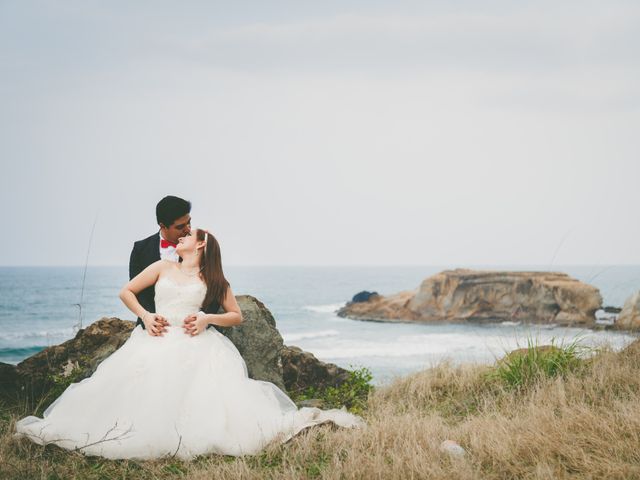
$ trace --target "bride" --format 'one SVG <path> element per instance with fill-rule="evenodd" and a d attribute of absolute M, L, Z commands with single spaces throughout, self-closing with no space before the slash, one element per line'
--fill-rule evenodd
<path fill-rule="evenodd" d="M 64 448 L 113 459 L 150 459 L 169 456 L 190 460 L 197 455 L 211 453 L 239 456 L 258 453 L 270 442 L 285 442 L 306 427 L 330 421 L 342 427 L 365 427 L 363 419 L 342 409 L 298 408 L 284 392 L 272 383 L 248 378 L 245 362 L 232 342 L 208 324 L 228 326 L 242 323 L 242 314 L 221 268 L 219 244 L 214 236 L 201 228 L 179 240 L 176 249 L 183 261 L 179 263 L 163 260 L 153 263 L 123 287 L 120 297 L 128 308 L 142 319 L 146 327 L 136 326 L 125 343 L 99 365 L 92 376 L 71 385 L 44 411 L 43 418 L 28 416 L 16 422 L 16 437 L 26 437 L 39 444 L 53 443 Z M 155 283 L 156 313 L 148 312 L 137 302 L 136 294 Z M 226 310 L 224 314 L 204 314 L 200 308 L 216 300 Z"/>

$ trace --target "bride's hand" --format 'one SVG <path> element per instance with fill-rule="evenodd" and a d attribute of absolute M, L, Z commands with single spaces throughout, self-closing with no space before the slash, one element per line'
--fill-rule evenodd
<path fill-rule="evenodd" d="M 184 319 L 183 324 L 183 328 L 186 334 L 194 336 L 199 334 L 207 328 L 208 323 L 206 322 L 205 315 L 191 314 Z"/>
<path fill-rule="evenodd" d="M 167 331 L 165 327 L 169 325 L 168 322 L 162 315 L 154 313 L 148 313 L 143 316 L 142 320 L 145 325 L 147 331 L 150 336 L 162 336 Z"/>

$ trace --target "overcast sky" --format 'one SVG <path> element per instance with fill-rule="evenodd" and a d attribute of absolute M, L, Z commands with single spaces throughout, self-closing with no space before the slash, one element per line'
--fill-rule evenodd
<path fill-rule="evenodd" d="M 210 228 L 219 240 L 226 265 L 315 265 L 640 264 L 640 5 L 631 1 L 455 1 L 181 2 L 75 1 L 41 2 L 0 0 L 0 198 L 7 237 L 0 253 L 0 265 L 83 265 L 94 218 L 97 222 L 89 261 L 90 265 L 126 265 L 133 242 L 156 232 L 155 205 L 163 195 L 174 194 L 192 201 L 194 224 Z"/>

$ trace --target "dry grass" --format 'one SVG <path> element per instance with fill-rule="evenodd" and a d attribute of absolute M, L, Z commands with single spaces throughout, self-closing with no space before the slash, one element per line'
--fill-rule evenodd
<path fill-rule="evenodd" d="M 494 367 L 470 366 L 456 367 L 446 364 L 397 380 L 390 386 L 375 390 L 369 398 L 364 416 L 369 425 L 365 431 L 334 429 L 324 426 L 311 429 L 286 444 L 268 447 L 261 455 L 241 458 L 216 456 L 200 457 L 191 462 L 168 460 L 150 462 L 106 460 L 65 451 L 54 446 L 44 448 L 25 440 L 13 441 L 10 434 L 15 420 L 26 413 L 4 408 L 0 425 L 0 478 L 175 478 L 283 479 L 312 478 L 335 479 L 414 478 L 455 479 L 530 478 L 640 478 L 640 340 L 620 352 L 602 351 L 566 375 L 540 379 L 525 388 L 512 389 L 494 374 Z M 454 439 L 468 451 L 463 458 L 451 457 L 438 449 L 444 439 Z"/>

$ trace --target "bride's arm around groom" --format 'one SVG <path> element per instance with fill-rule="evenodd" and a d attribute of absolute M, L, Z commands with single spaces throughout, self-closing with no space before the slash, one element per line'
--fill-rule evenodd
<path fill-rule="evenodd" d="M 222 305 L 225 312 L 221 314 L 215 313 L 198 312 L 185 318 L 183 327 L 186 333 L 193 335 L 197 335 L 206 329 L 210 325 L 216 325 L 226 327 L 237 325 L 243 322 L 241 310 L 233 293 L 230 286 L 228 286 Z"/>

